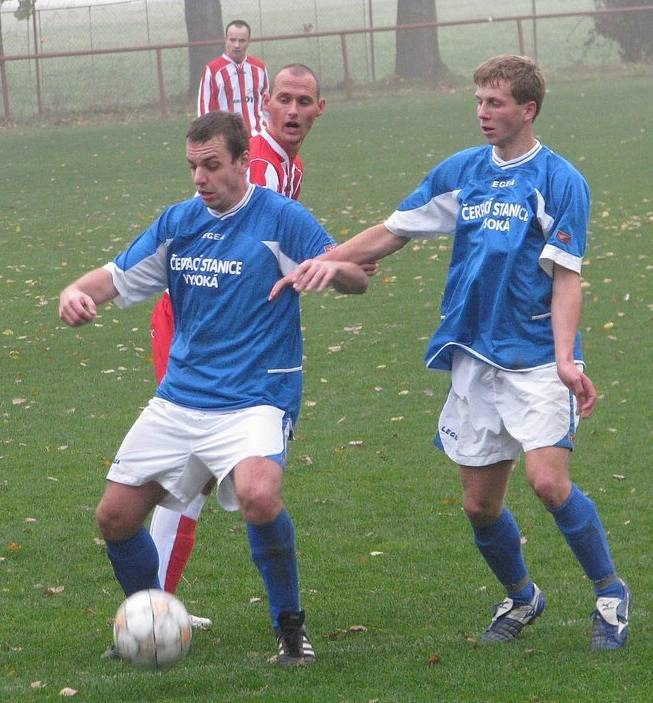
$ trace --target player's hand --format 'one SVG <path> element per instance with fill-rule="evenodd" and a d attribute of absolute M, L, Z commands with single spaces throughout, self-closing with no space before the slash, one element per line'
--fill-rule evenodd
<path fill-rule="evenodd" d="M 597 399 L 597 394 L 594 386 L 590 378 L 580 371 L 573 362 L 558 362 L 557 366 L 558 374 L 561 380 L 572 392 L 576 398 L 578 415 L 582 418 L 586 418 L 590 417 Z"/>
<path fill-rule="evenodd" d="M 339 268 L 339 262 L 316 259 L 308 259 L 297 266 L 293 271 L 277 281 L 271 289 L 268 300 L 272 301 L 277 298 L 283 289 L 291 285 L 296 292 L 307 292 L 311 291 L 322 292 L 329 286 L 338 274 Z"/>
<path fill-rule="evenodd" d="M 378 268 L 377 262 L 369 262 L 371 263 L 360 264 L 360 266 L 366 274 L 370 277 L 377 275 L 379 271 L 379 266 Z"/>
<path fill-rule="evenodd" d="M 86 324 L 94 319 L 97 312 L 95 302 L 88 294 L 84 293 L 78 289 L 70 286 L 63 290 L 60 295 L 59 316 L 65 323 L 71 326 L 80 326 Z"/>

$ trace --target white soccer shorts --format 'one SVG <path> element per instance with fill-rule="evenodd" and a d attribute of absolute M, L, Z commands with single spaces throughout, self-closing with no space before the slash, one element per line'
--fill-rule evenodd
<path fill-rule="evenodd" d="M 573 449 L 579 418 L 577 414 L 575 397 L 559 378 L 555 365 L 524 372 L 506 371 L 483 362 L 461 351 L 456 351 L 453 359 L 450 390 L 441 413 L 434 443 L 459 465 L 484 466 L 505 460 L 515 460 L 520 453 L 543 447 L 558 446 Z"/>
<path fill-rule="evenodd" d="M 149 403 L 126 435 L 107 475 L 107 479 L 118 483 L 135 486 L 152 481 L 158 482 L 169 493 L 160 504 L 175 510 L 181 510 L 196 496 L 211 477 L 215 476 L 218 482 L 218 501 L 225 510 L 234 511 L 239 508 L 230 471 L 240 462 L 248 457 L 259 456 L 274 460 L 283 468 L 286 460 L 287 441 L 291 430 L 290 420 L 283 410 L 267 405 L 226 412 L 189 409 L 155 397 Z"/>

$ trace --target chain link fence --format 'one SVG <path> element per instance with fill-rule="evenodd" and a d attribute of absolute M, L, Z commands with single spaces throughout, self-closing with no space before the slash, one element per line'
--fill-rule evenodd
<path fill-rule="evenodd" d="M 180 43 L 187 42 L 183 0 L 37 0 L 34 17 L 19 21 L 14 16 L 17 0 L 8 0 L 1 5 L 2 42 L 5 56 L 95 50 Z M 224 24 L 235 18 L 245 19 L 252 27 L 251 53 L 265 59 L 271 72 L 291 61 L 303 61 L 316 71 L 326 92 L 343 88 L 343 58 L 340 36 L 314 36 L 318 33 L 390 27 L 396 24 L 397 0 L 221 0 Z M 6 62 L 7 83 L 13 118 L 34 115 L 37 97 L 40 111 L 53 113 L 134 109 L 159 102 L 160 88 L 157 81 L 157 57 L 154 51 L 145 51 Z M 548 72 L 583 65 L 593 66 L 619 62 L 617 48 L 605 39 L 591 41 L 592 19 L 588 16 L 524 22 L 522 38 L 526 52 L 537 56 Z M 468 77 L 473 66 L 494 53 L 519 51 L 516 23 L 497 21 L 483 24 L 440 28 L 438 35 L 442 60 L 455 73 Z M 561 12 L 586 12 L 596 9 L 593 0 L 520 0 L 485 2 L 481 0 L 437 0 L 437 20 L 447 22 Z M 395 31 L 381 31 L 347 35 L 346 44 L 351 79 L 358 85 L 382 82 L 394 74 L 395 50 Z M 176 48 L 161 52 L 163 88 L 171 103 L 192 110 L 194 85 L 189 85 L 188 49 Z M 274 41 L 273 36 L 300 34 L 299 38 Z"/>

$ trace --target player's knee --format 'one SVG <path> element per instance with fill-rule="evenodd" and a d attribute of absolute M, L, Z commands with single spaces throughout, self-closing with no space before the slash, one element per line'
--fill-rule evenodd
<path fill-rule="evenodd" d="M 498 520 L 502 510 L 502 505 L 496 505 L 492 502 L 481 497 L 463 497 L 463 509 L 472 525 L 485 525 L 490 524 Z"/>
<path fill-rule="evenodd" d="M 133 536 L 138 529 L 139 526 L 134 527 L 128 519 L 126 514 L 117 506 L 109 504 L 103 500 L 98 504 L 95 514 L 98 528 L 103 538 L 108 541 L 123 541 Z"/>
<path fill-rule="evenodd" d="M 555 476 L 544 474 L 529 477 L 529 481 L 533 490 L 540 501 L 549 509 L 556 509 L 564 502 L 569 493 L 571 486 L 568 480 L 562 481 Z"/>
<path fill-rule="evenodd" d="M 279 496 L 264 486 L 251 486 L 239 496 L 241 513 L 246 522 L 257 524 L 265 524 L 273 521 L 279 512 L 281 505 L 281 500 Z"/>

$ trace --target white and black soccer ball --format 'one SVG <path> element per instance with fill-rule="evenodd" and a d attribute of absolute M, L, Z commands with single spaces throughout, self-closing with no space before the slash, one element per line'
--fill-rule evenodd
<path fill-rule="evenodd" d="M 190 619 L 186 608 L 174 595 L 161 590 L 151 589 L 137 592 L 125 599 L 118 609 L 114 621 L 114 643 L 121 658 L 135 665 L 153 668 L 166 668 L 181 660 L 187 653 L 190 647 L 192 632 Z"/>

